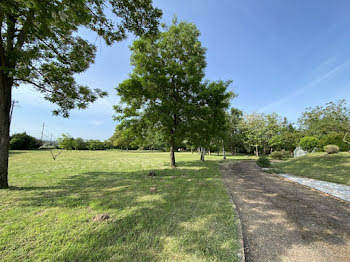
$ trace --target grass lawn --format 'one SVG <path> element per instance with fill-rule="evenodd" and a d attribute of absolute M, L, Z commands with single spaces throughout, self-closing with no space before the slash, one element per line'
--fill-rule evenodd
<path fill-rule="evenodd" d="M 235 222 L 235 215 L 231 206 L 220 175 L 217 162 L 222 157 L 208 156 L 206 163 L 199 162 L 199 154 L 183 153 L 176 153 L 178 168 L 174 169 L 168 168 L 168 153 L 151 152 L 87 151 L 68 151 L 60 155 L 56 161 L 52 160 L 48 151 L 12 151 L 10 155 L 9 182 L 12 188 L 8 190 L 0 190 L 0 261 L 237 261 L 237 250 L 239 246 Z M 91 218 L 100 213 L 107 213 L 111 219 L 101 222 L 93 222 Z M 149 170 L 155 170 L 157 177 L 147 177 Z M 150 187 L 157 187 L 156 193 L 149 192 Z"/>
<path fill-rule="evenodd" d="M 350 154 L 346 152 L 342 153 L 329 155 L 325 153 L 312 153 L 305 156 L 301 157 L 278 163 L 273 163 L 273 168 L 277 168 L 281 172 L 316 179 L 343 184 L 350 185 Z"/>

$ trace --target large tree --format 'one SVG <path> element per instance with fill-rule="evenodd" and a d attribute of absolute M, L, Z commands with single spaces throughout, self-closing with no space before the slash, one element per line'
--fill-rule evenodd
<path fill-rule="evenodd" d="M 201 90 L 196 98 L 196 105 L 193 110 L 191 120 L 188 124 L 187 134 L 186 137 L 190 145 L 201 149 L 201 160 L 204 161 L 206 149 L 210 148 L 210 145 L 215 145 L 218 150 L 219 147 L 224 149 L 227 133 L 229 128 L 227 118 L 227 110 L 230 104 L 230 100 L 236 95 L 233 92 L 227 91 L 232 81 L 211 81 L 213 82 L 206 81 L 202 86 Z"/>
<path fill-rule="evenodd" d="M 266 129 L 266 124 L 264 115 L 260 114 L 245 114 L 243 120 L 241 123 L 241 129 L 245 137 L 245 141 L 249 148 L 254 147 L 256 156 L 259 156 L 259 147 L 263 146 L 263 142 L 264 136 Z"/>
<path fill-rule="evenodd" d="M 325 106 L 317 106 L 314 108 L 308 107 L 302 114 L 298 121 L 301 129 L 306 135 L 309 135 L 319 137 L 319 138 L 330 133 L 335 132 L 344 134 L 350 131 L 350 108 L 346 106 L 346 100 L 339 100 L 341 101 L 327 103 Z"/>
<path fill-rule="evenodd" d="M 98 98 L 107 94 L 99 89 L 92 90 L 85 86 L 79 85 L 74 79 L 74 75 L 83 72 L 94 62 L 96 47 L 78 35 L 77 30 L 82 27 L 95 32 L 109 45 L 122 40 L 126 38 L 129 32 L 137 35 L 152 34 L 158 31 L 158 21 L 162 11 L 153 7 L 151 0 L 76 0 L 72 1 L 54 0 L 0 0 L 0 7 L 0 147 L 0 188 L 8 188 L 8 158 L 9 138 L 10 116 L 13 87 L 22 84 L 30 84 L 40 92 L 44 94 L 45 98 L 58 106 L 54 114 L 68 117 L 70 110 L 75 108 L 84 109 L 90 102 L 94 102 Z"/>
<path fill-rule="evenodd" d="M 194 113 L 197 106 L 197 98 L 202 88 L 202 81 L 206 64 L 205 57 L 206 50 L 201 44 L 199 37 L 200 33 L 194 24 L 183 22 L 177 23 L 175 18 L 173 24 L 168 27 L 155 38 L 142 37 L 134 42 L 131 48 L 132 52 L 131 62 L 134 67 L 129 79 L 126 80 L 117 87 L 117 94 L 121 97 L 121 101 L 125 105 L 115 108 L 122 119 L 147 119 L 147 123 L 157 127 L 162 134 L 170 149 L 170 166 L 175 168 L 175 151 L 178 144 L 184 140 L 189 124 L 194 117 Z"/>

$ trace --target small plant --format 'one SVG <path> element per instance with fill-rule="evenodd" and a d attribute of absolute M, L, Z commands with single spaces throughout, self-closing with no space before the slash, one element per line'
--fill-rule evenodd
<path fill-rule="evenodd" d="M 328 153 L 328 154 L 332 154 L 340 152 L 339 151 L 339 146 L 335 145 L 328 145 L 324 147 L 324 151 Z"/>
<path fill-rule="evenodd" d="M 256 164 L 260 167 L 266 168 L 270 167 L 271 163 L 269 159 L 263 156 L 262 157 L 258 157 L 260 158 L 256 161 Z"/>
<path fill-rule="evenodd" d="M 291 157 L 291 155 L 289 151 L 275 151 L 271 153 L 270 156 L 272 159 L 276 159 L 280 160 L 287 159 Z"/>

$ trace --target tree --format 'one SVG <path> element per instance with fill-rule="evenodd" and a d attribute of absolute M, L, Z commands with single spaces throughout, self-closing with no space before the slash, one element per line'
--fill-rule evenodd
<path fill-rule="evenodd" d="M 73 144 L 73 148 L 76 150 L 83 150 L 87 149 L 87 145 L 85 141 L 81 138 L 79 137 L 75 139 L 74 138 Z"/>
<path fill-rule="evenodd" d="M 264 133 L 263 139 L 264 153 L 266 153 L 266 149 L 270 144 L 270 140 L 275 136 L 280 134 L 281 129 L 282 125 L 282 121 L 280 116 L 277 113 L 274 113 L 264 116 L 266 124 L 265 126 L 266 130 Z M 276 140 L 273 142 L 277 142 Z M 272 152 L 272 147 L 271 150 Z"/>
<path fill-rule="evenodd" d="M 201 82 L 204 76 L 204 69 L 206 65 L 205 56 L 205 48 L 203 48 L 199 39 L 200 33 L 193 24 L 182 22 L 178 23 L 174 18 L 173 24 L 168 27 L 155 38 L 142 37 L 134 42 L 131 48 L 132 52 L 131 62 L 134 67 L 133 71 L 128 79 L 121 83 L 116 89 L 124 105 L 115 108 L 120 120 L 125 119 L 142 119 L 150 126 L 158 128 L 170 149 L 170 166 L 175 168 L 175 152 L 177 145 L 184 140 L 189 124 L 192 120 L 197 105 L 196 98 L 201 90 L 202 86 Z"/>
<path fill-rule="evenodd" d="M 0 5 L 0 144 L 0 188 L 8 188 L 8 157 L 10 117 L 12 94 L 12 88 L 21 84 L 29 84 L 45 96 L 47 100 L 59 106 L 53 113 L 67 118 L 70 110 L 75 108 L 84 109 L 90 103 L 95 101 L 99 97 L 104 97 L 106 93 L 99 89 L 92 90 L 85 86 L 80 85 L 74 80 L 74 75 L 85 71 L 94 60 L 96 49 L 95 45 L 78 36 L 76 32 L 81 28 L 85 28 L 94 32 L 100 37 L 104 39 L 107 45 L 124 40 L 129 32 L 139 35 L 152 35 L 158 31 L 158 21 L 162 11 L 153 7 L 151 0 L 86 0 L 72 1 L 50 0 L 1 0 Z M 107 13 L 113 14 L 117 19 L 107 17 Z"/>
<path fill-rule="evenodd" d="M 202 89 L 196 98 L 197 105 L 194 109 L 192 119 L 188 124 L 188 132 L 186 136 L 188 143 L 201 149 L 201 160 L 204 161 L 206 148 L 210 148 L 210 144 L 216 144 L 216 146 L 224 149 L 228 128 L 226 111 L 230 104 L 230 100 L 236 95 L 232 92 L 228 91 L 228 88 L 233 81 L 207 81 L 202 85 Z"/>
<path fill-rule="evenodd" d="M 104 142 L 102 142 L 98 140 L 91 139 L 86 142 L 87 146 L 88 149 L 91 150 L 103 150 L 105 149 L 105 145 Z"/>
<path fill-rule="evenodd" d="M 228 118 L 229 133 L 228 135 L 227 142 L 229 146 L 231 149 L 232 155 L 236 154 L 238 148 L 243 146 L 243 135 L 240 128 L 241 123 L 243 115 L 242 111 L 236 108 L 231 108 Z"/>
<path fill-rule="evenodd" d="M 58 138 L 58 142 L 59 148 L 67 150 L 72 150 L 74 147 L 74 138 L 67 134 L 62 134 L 62 137 Z"/>
<path fill-rule="evenodd" d="M 255 147 L 255 153 L 258 158 L 259 154 L 259 149 L 263 144 L 263 137 L 266 129 L 264 116 L 260 114 L 246 114 L 243 119 L 242 124 L 241 122 L 242 133 L 243 131 L 245 137 L 245 141 L 248 145 L 250 147 Z"/>
<path fill-rule="evenodd" d="M 39 148 L 42 144 L 42 142 L 35 138 L 29 135 L 24 132 L 25 133 L 19 133 L 12 135 L 10 142 L 10 149 L 17 150 L 30 150 Z"/>
<path fill-rule="evenodd" d="M 350 131 L 350 108 L 346 107 L 346 100 L 341 100 L 337 102 L 330 102 L 325 105 L 327 106 L 318 106 L 314 108 L 308 108 L 302 114 L 298 121 L 302 131 L 307 135 L 314 136 L 321 138 L 321 136 L 326 135 L 332 132 L 342 133 L 344 134 Z"/>

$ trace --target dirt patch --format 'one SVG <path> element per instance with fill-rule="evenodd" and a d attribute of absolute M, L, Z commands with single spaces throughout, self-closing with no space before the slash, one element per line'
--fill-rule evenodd
<path fill-rule="evenodd" d="M 94 222 L 101 222 L 109 219 L 110 218 L 108 214 L 100 214 L 96 215 L 93 219 Z"/>
<path fill-rule="evenodd" d="M 350 261 L 350 204 L 339 201 L 294 183 L 282 179 L 276 175 L 267 174 L 258 169 L 255 165 L 255 161 L 243 161 L 225 166 L 221 166 L 221 171 L 226 185 L 231 193 L 241 219 L 246 261 Z"/>

